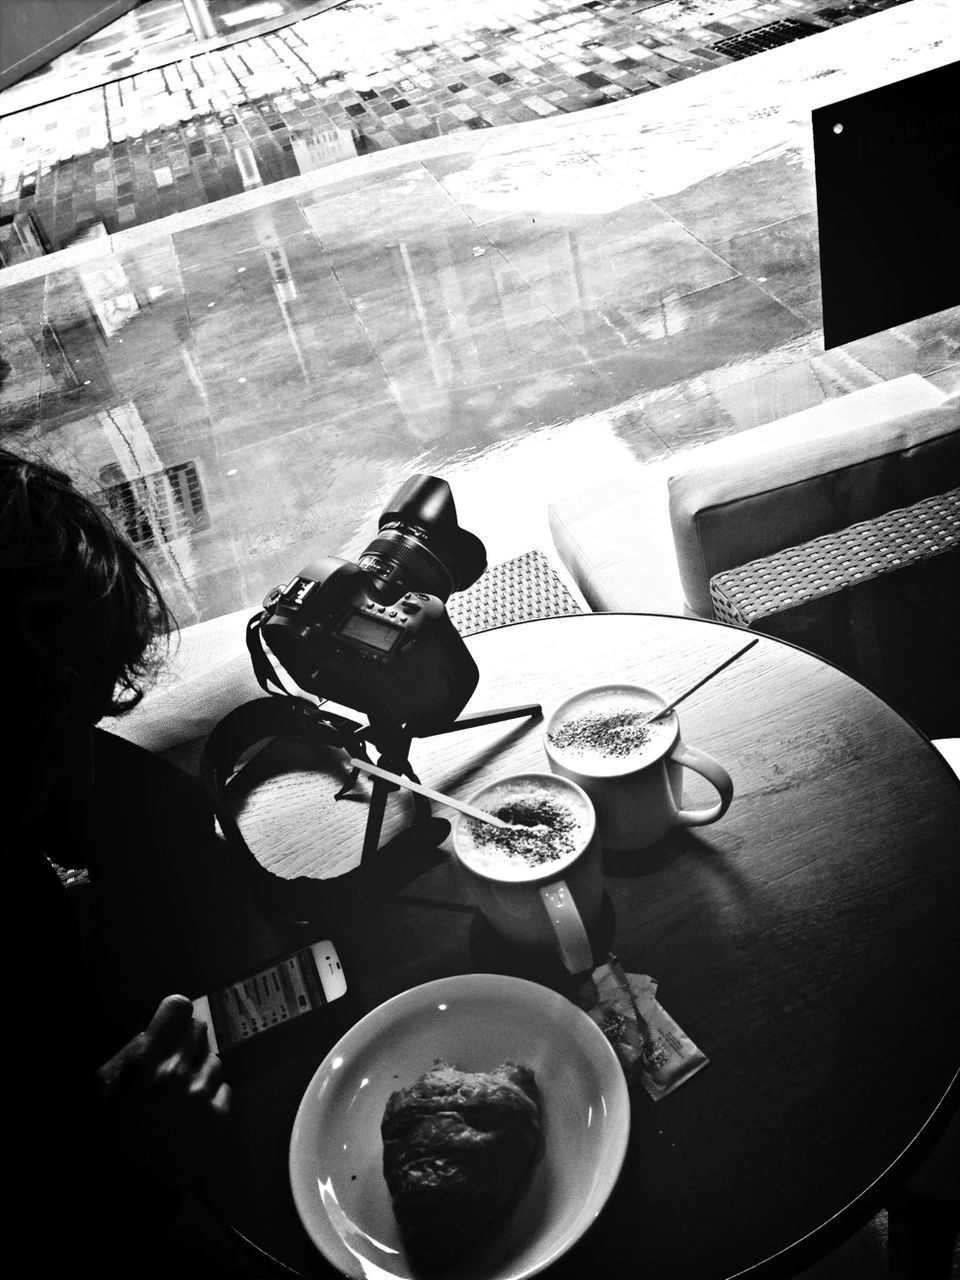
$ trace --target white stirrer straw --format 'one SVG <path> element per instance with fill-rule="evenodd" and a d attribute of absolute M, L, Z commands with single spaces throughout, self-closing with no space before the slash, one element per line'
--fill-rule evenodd
<path fill-rule="evenodd" d="M 395 784 L 405 789 L 421 795 L 443 805 L 459 811 L 471 817 L 500 828 L 512 829 L 512 825 L 491 814 L 417 783 L 402 775 L 398 775 L 362 760 L 352 758 L 348 761 L 352 767 Z"/>

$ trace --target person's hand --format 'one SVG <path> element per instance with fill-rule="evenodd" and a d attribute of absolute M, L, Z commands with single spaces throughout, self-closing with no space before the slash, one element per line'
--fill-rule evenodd
<path fill-rule="evenodd" d="M 220 1061 L 209 1050 L 206 1024 L 193 1017 L 193 1003 L 183 995 L 169 995 L 161 1002 L 148 1026 L 99 1069 L 97 1075 L 99 1102 L 98 1133 L 109 1149 L 131 1163 L 150 1169 L 175 1186 L 187 1186 L 195 1179 L 203 1158 L 221 1135 L 231 1106 L 231 1089 L 223 1079 Z"/>

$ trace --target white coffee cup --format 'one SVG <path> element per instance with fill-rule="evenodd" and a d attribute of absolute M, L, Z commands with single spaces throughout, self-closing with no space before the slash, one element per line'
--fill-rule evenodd
<path fill-rule="evenodd" d="M 565 700 L 550 714 L 543 743 L 551 771 L 578 784 L 593 801 L 601 847 L 613 852 L 646 848 L 663 838 L 673 826 L 694 827 L 716 822 L 727 811 L 733 796 L 733 783 L 725 768 L 705 752 L 682 742 L 676 711 L 655 719 L 656 712 L 666 706 L 666 700 L 653 690 L 626 684 L 612 684 L 588 688 Z M 708 779 L 719 795 L 716 803 L 700 808 L 682 807 L 682 775 L 685 767 Z"/>
<path fill-rule="evenodd" d="M 507 776 L 487 785 L 469 799 L 472 806 L 501 817 L 522 829 L 511 833 L 459 813 L 453 823 L 453 850 L 475 902 L 491 926 L 505 939 L 520 948 L 557 950 L 568 972 L 578 974 L 593 968 L 593 954 L 587 931 L 599 915 L 603 891 L 601 855 L 593 806 L 583 789 L 567 779 L 548 772 L 531 772 Z M 524 835 L 522 826 L 541 822 L 547 832 Z"/>

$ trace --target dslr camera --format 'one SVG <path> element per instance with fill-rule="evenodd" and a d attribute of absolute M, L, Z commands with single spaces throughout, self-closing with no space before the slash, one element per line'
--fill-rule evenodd
<path fill-rule="evenodd" d="M 258 628 L 262 644 L 303 691 L 362 711 L 370 721 L 405 726 L 410 733 L 421 736 L 450 726 L 466 704 L 480 679 L 478 669 L 447 613 L 445 603 L 453 592 L 470 587 L 486 569 L 486 549 L 476 536 L 459 527 L 451 491 L 445 480 L 422 474 L 407 479 L 381 513 L 378 533 L 355 563 L 328 556 L 304 568 L 285 585 L 272 589 L 251 625 Z"/>

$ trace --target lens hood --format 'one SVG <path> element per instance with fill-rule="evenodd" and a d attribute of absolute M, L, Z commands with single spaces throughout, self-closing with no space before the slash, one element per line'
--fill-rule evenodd
<path fill-rule="evenodd" d="M 453 584 L 452 591 L 463 590 L 475 583 L 487 567 L 485 547 L 479 538 L 459 526 L 452 492 L 448 483 L 440 478 L 424 474 L 418 474 L 407 478 L 381 513 L 379 531 L 394 529 L 422 542 L 432 555 L 444 565 Z"/>

